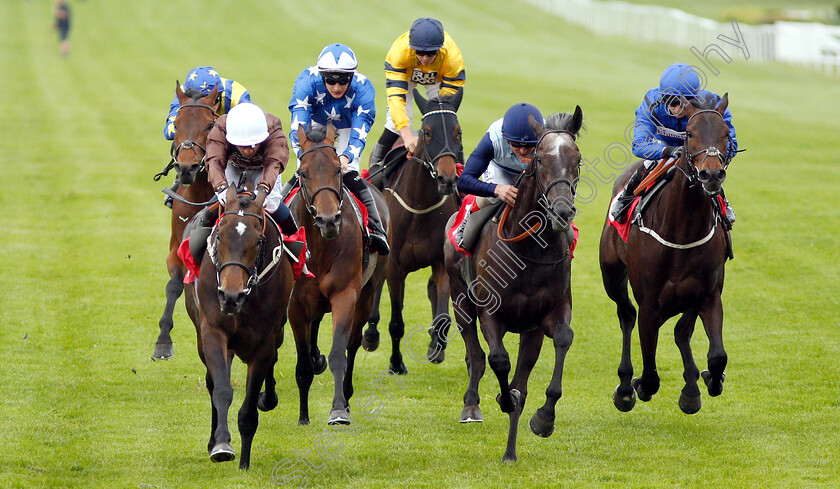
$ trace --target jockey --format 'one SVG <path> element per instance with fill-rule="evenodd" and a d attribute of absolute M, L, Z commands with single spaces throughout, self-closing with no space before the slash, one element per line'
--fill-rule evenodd
<path fill-rule="evenodd" d="M 208 66 L 193 68 L 187 75 L 181 88 L 185 93 L 190 89 L 196 90 L 207 96 L 215 87 L 219 86 L 219 104 L 218 115 L 228 113 L 230 109 L 240 103 L 251 101 L 249 92 L 244 86 L 233 80 L 221 78 L 217 71 Z M 165 123 L 164 134 L 166 140 L 173 140 L 176 130 L 174 122 L 180 106 L 177 94 L 170 105 L 170 110 Z M 165 200 L 165 206 L 172 208 L 172 197 L 166 195 Z M 178 187 L 177 178 L 171 189 L 175 191 Z"/>
<path fill-rule="evenodd" d="M 699 75 L 688 64 L 678 63 L 667 67 L 661 77 L 659 88 L 652 88 L 647 92 L 643 101 L 635 112 L 635 127 L 632 149 L 634 155 L 645 160 L 616 197 L 610 210 L 610 218 L 619 223 L 627 222 L 626 210 L 635 198 L 634 191 L 642 181 L 645 175 L 663 158 L 677 159 L 682 155 L 685 142 L 685 130 L 688 120 L 685 109 L 681 104 L 680 95 L 686 99 L 719 100 L 720 96 L 712 92 L 702 89 Z M 731 122 L 731 114 L 728 107 L 723 114 L 724 120 L 729 127 L 730 140 L 727 158 L 735 157 L 737 149 L 737 141 L 734 128 Z M 731 225 L 735 221 L 735 214 L 728 201 L 724 198 L 726 205 L 725 214 Z"/>
<path fill-rule="evenodd" d="M 360 157 L 366 143 L 366 137 L 374 122 L 375 116 L 375 89 L 367 77 L 356 71 L 357 61 L 354 53 L 348 46 L 341 44 L 330 44 L 321 51 L 316 64 L 303 70 L 295 82 L 291 99 L 288 106 L 292 117 L 290 136 L 292 148 L 299 158 L 301 153 L 297 130 L 300 125 L 308 126 L 313 122 L 324 126 L 330 120 L 336 129 L 336 147 L 341 165 L 344 185 L 367 207 L 372 251 L 384 255 L 389 253 L 387 238 L 371 193 L 359 175 Z M 296 183 L 296 178 L 286 186 L 290 188 Z"/>
<path fill-rule="evenodd" d="M 387 104 L 388 108 L 384 130 L 371 154 L 371 165 L 380 163 L 397 139 L 401 136 L 407 150 L 412 154 L 415 150 L 418 138 L 411 132 L 411 123 L 413 99 L 412 90 L 419 84 L 425 86 L 427 98 L 452 95 L 465 84 L 465 71 L 462 56 L 457 46 L 438 20 L 430 18 L 420 18 L 413 23 L 410 29 L 394 41 L 386 56 L 385 63 Z M 459 159 L 463 161 L 463 155 L 459 155 Z"/>
<path fill-rule="evenodd" d="M 263 112 L 259 107 L 251 103 L 240 103 L 227 114 L 220 117 L 208 136 L 206 162 L 209 180 L 221 205 L 225 206 L 226 192 L 229 185 L 254 191 L 255 195 L 261 192 L 267 194 L 264 203 L 265 209 L 278 224 L 284 235 L 291 236 L 297 232 L 298 227 L 291 213 L 284 203 L 277 182 L 281 182 L 281 174 L 287 163 L 289 155 L 287 140 L 279 118 L 272 114 Z M 212 226 L 212 216 L 206 207 L 201 217 L 202 226 Z"/>

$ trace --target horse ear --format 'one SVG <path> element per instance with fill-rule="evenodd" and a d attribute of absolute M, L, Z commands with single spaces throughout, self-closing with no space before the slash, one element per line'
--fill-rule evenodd
<path fill-rule="evenodd" d="M 305 124 L 299 124 L 298 127 L 297 132 L 300 146 L 303 148 L 304 144 L 309 142 L 307 141 L 309 141 L 306 135 L 306 129 L 304 125 Z"/>
<path fill-rule="evenodd" d="M 237 195 L 237 190 L 235 185 L 232 185 L 227 188 L 226 195 L 226 203 L 225 207 L 226 207 L 231 203 L 236 201 Z"/>
<path fill-rule="evenodd" d="M 177 79 L 176 81 L 176 88 L 175 92 L 180 104 L 184 104 L 187 98 L 185 94 L 181 88 L 181 84 Z"/>
<path fill-rule="evenodd" d="M 573 134 L 577 135 L 582 127 L 583 123 L 583 115 L 582 110 L 578 104 L 576 107 L 571 119 L 566 123 L 566 129 Z"/>
<path fill-rule="evenodd" d="M 463 87 L 459 87 L 454 95 L 450 96 L 450 102 L 453 106 L 455 111 L 457 112 L 463 97 L 463 93 L 464 91 Z"/>
<path fill-rule="evenodd" d="M 545 128 L 540 120 L 538 122 L 530 112 L 528 115 L 528 123 L 530 127 L 534 132 L 537 138 L 541 138 L 545 131 Z"/>
<path fill-rule="evenodd" d="M 681 106 L 685 108 L 685 114 L 689 117 L 693 115 L 698 109 L 697 107 L 681 94 L 680 95 L 680 100 Z"/>
<path fill-rule="evenodd" d="M 427 111 L 428 102 L 420 93 L 415 86 L 413 90 L 413 95 L 416 103 L 418 107 L 421 112 L 421 114 L 425 114 Z"/>
<path fill-rule="evenodd" d="M 262 208 L 264 207 L 264 203 L 267 196 L 266 192 L 259 192 L 255 200 L 255 205 L 259 207 L 257 208 Z"/>
<path fill-rule="evenodd" d="M 723 116 L 728 106 L 728 92 L 726 92 L 718 103 L 716 107 L 715 106 L 715 110 Z"/>
<path fill-rule="evenodd" d="M 328 144 L 332 145 L 334 142 L 336 131 L 336 129 L 332 122 L 332 120 L 328 120 L 326 127 L 326 131 L 325 142 Z"/>

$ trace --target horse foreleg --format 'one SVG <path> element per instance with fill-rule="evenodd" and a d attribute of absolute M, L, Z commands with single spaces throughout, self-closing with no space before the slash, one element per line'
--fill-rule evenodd
<path fill-rule="evenodd" d="M 174 354 L 174 350 L 170 334 L 174 324 L 173 318 L 174 310 L 178 298 L 182 295 L 184 288 L 183 280 L 184 278 L 184 273 L 182 268 L 177 266 L 169 266 L 170 277 L 165 289 L 166 302 L 163 313 L 159 321 L 159 335 L 156 341 L 153 356 L 156 359 L 170 359 Z"/>
<path fill-rule="evenodd" d="M 258 409 L 265 412 L 272 410 L 277 406 L 279 400 L 276 391 L 276 380 L 274 374 L 274 368 L 278 359 L 277 352 L 278 343 L 282 342 L 282 340 L 275 340 L 275 348 L 272 355 L 270 366 L 265 375 L 265 390 L 259 393 L 259 397 L 257 405 Z"/>
<path fill-rule="evenodd" d="M 389 264 L 387 272 L 387 279 L 391 303 L 391 318 L 389 324 L 389 331 L 392 342 L 392 353 L 390 359 L 389 370 L 397 374 L 403 375 L 407 373 L 407 369 L 404 363 L 400 347 L 400 342 L 404 335 L 405 325 L 403 320 L 402 313 L 404 299 L 405 275 Z"/>
<path fill-rule="evenodd" d="M 643 368 L 642 377 L 633 379 L 632 384 L 640 400 L 647 402 L 658 392 L 660 385 L 660 378 L 657 371 L 656 356 L 659 329 L 664 321 L 656 311 L 649 306 L 641 306 L 639 313 L 639 333 L 642 356 Z"/>
<path fill-rule="evenodd" d="M 699 389 L 697 383 L 700 374 L 693 357 L 690 342 L 694 331 L 697 315 L 696 311 L 688 311 L 682 315 L 675 326 L 674 332 L 675 342 L 680 352 L 684 367 L 684 371 L 683 375 L 685 382 L 678 403 L 681 410 L 687 414 L 695 414 L 701 407 L 701 398 Z"/>
<path fill-rule="evenodd" d="M 720 295 L 716 293 L 709 298 L 699 312 L 709 341 L 709 350 L 707 356 L 708 370 L 704 370 L 701 374 L 707 387 L 709 395 L 715 397 L 722 393 L 725 376 L 725 368 L 729 359 L 723 345 L 722 333 L 723 311 Z"/>
<path fill-rule="evenodd" d="M 538 329 L 534 330 L 521 334 L 520 339 L 519 352 L 516 369 L 511 384 L 510 391 L 514 397 L 515 403 L 514 410 L 509 413 L 509 433 L 505 452 L 502 461 L 517 461 L 516 449 L 519 420 L 527 398 L 527 383 L 531 372 L 539 356 L 543 335 L 542 331 Z M 516 392 L 520 393 L 517 400 Z"/>
<path fill-rule="evenodd" d="M 342 424 L 350 424 L 351 420 L 348 413 L 348 403 L 344 393 L 344 381 L 348 371 L 348 362 L 347 351 L 350 343 L 353 327 L 353 317 L 358 296 L 358 292 L 351 287 L 340 292 L 334 293 L 330 298 L 332 312 L 333 330 L 333 341 L 329 356 L 329 366 L 334 378 L 334 392 L 333 401 L 328 421 L 329 425 Z"/>
<path fill-rule="evenodd" d="M 228 412 L 233 396 L 233 391 L 230 381 L 230 359 L 226 339 L 223 332 L 215 329 L 204 321 L 201 326 L 201 336 L 208 374 L 208 388 L 211 392 L 211 400 L 216 416 L 215 427 L 210 440 L 214 443 L 209 452 L 211 460 L 215 462 L 229 461 L 234 459 L 235 455 L 230 443 L 231 437 L 227 423 Z"/>
<path fill-rule="evenodd" d="M 258 405 L 260 397 L 260 392 L 263 382 L 267 380 L 275 361 L 276 349 L 272 355 L 273 344 L 269 345 L 264 345 L 261 352 L 253 357 L 248 365 L 245 397 L 238 413 L 238 426 L 242 444 L 239 469 L 248 469 L 250 465 L 250 456 L 253 439 L 259 423 Z"/>
<path fill-rule="evenodd" d="M 431 338 L 427 354 L 427 358 L 433 363 L 441 363 L 445 358 L 445 349 L 447 345 L 447 337 L 451 323 L 451 318 L 448 313 L 450 288 L 449 279 L 445 268 L 442 263 L 433 266 L 433 273 L 429 280 L 427 288 L 429 299 L 432 305 L 433 320 L 432 327 L 430 332 Z"/>
<path fill-rule="evenodd" d="M 372 310 L 368 320 L 368 328 L 364 331 L 364 335 L 362 341 L 362 347 L 367 351 L 374 351 L 378 348 L 380 341 L 380 336 L 377 328 L 381 317 L 379 312 L 382 292 L 384 287 L 384 282 L 378 286 L 374 293 Z"/>
<path fill-rule="evenodd" d="M 347 367 L 344 379 L 344 396 L 348 403 L 354 392 L 353 381 L 353 375 L 355 360 L 358 350 L 362 342 L 362 334 L 363 320 L 359 322 L 359 327 L 354 327 L 351 333 L 347 349 Z"/>
<path fill-rule="evenodd" d="M 311 354 L 311 329 L 308 319 L 304 316 L 303 305 L 297 300 L 293 300 L 289 306 L 288 314 L 294 337 L 297 355 L 296 370 L 296 381 L 299 391 L 299 425 L 308 425 L 310 421 L 308 409 L 308 395 L 314 376 L 314 367 Z"/>

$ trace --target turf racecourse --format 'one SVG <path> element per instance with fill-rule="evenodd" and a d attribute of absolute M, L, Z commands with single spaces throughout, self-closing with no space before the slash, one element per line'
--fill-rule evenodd
<path fill-rule="evenodd" d="M 355 403 L 365 398 L 378 416 L 359 417 L 349 433 L 326 426 L 333 381 L 318 376 L 311 393 L 312 425 L 298 428 L 293 341 L 288 331 L 276 372 L 281 402 L 275 411 L 261 415 L 249 472 L 240 472 L 235 463 L 211 464 L 206 453 L 211 411 L 192 327 L 179 301 L 173 335 L 177 355 L 167 363 L 150 360 L 162 308 L 169 212 L 162 205 L 161 183 L 150 178 L 166 164 L 168 148 L 161 131 L 175 81 L 195 65 L 209 64 L 245 85 L 259 104 L 288 122 L 287 105 L 294 77 L 313 61 L 323 44 L 350 43 L 377 89 L 379 115 L 371 139 L 379 136 L 385 111 L 382 60 L 390 42 L 420 16 L 437 16 L 459 44 L 467 62 L 468 86 L 459 115 L 468 152 L 507 106 L 525 99 L 547 112 L 582 106 L 588 130 L 580 141 L 587 175 L 618 173 L 605 162 L 604 149 L 621 147 L 636 104 L 669 62 L 691 60 L 689 50 L 597 36 L 514 2 L 390 2 L 386 8 L 370 0 L 339 4 L 317 0 L 298 6 L 282 1 L 202 2 L 73 2 L 72 54 L 60 59 L 55 33 L 50 30 L 52 1 L 0 1 L 0 65 L 3 74 L 2 187 L 0 194 L 0 352 L 0 426 L 4 435 L 0 487 L 91 488 L 273 487 L 285 479 L 288 487 L 656 487 L 799 488 L 840 486 L 837 452 L 840 428 L 840 341 L 836 231 L 838 223 L 837 115 L 840 80 L 793 67 L 754 63 L 730 49 L 731 65 L 715 58 L 720 74 L 709 77 L 709 89 L 728 93 L 743 153 L 733 161 L 725 187 L 739 217 L 734 235 L 736 259 L 726 267 L 724 340 L 730 358 L 723 396 L 703 399 L 701 412 L 687 417 L 677 407 L 683 372 L 669 322 L 662 330 L 658 359 L 663 388 L 651 401 L 621 414 L 611 404 L 621 346 L 618 322 L 601 286 L 596 246 L 607 203 L 608 183 L 579 204 L 581 237 L 573 268 L 575 341 L 568 355 L 555 433 L 549 440 L 531 435 L 525 421 L 542 401 L 554 358 L 548 343 L 533 374 L 519 441 L 519 463 L 500 464 L 508 422 L 493 400 L 499 387 L 489 370 L 480 390 L 486 422 L 462 427 L 457 422 L 466 381 L 463 342 L 455 335 L 444 364 L 434 366 L 407 358 L 409 375 L 373 385 L 387 366 L 387 340 L 377 352 L 357 356 Z M 431 320 L 425 290 L 426 273 L 409 277 L 406 321 L 417 328 Z M 240 449 L 234 414 L 243 400 L 244 370 L 238 360 L 234 367 L 233 446 Z M 693 345 L 701 369 L 707 344 L 699 324 Z M 422 333 L 411 346 L 417 357 L 426 349 Z M 633 364 L 641 369 L 636 337 Z M 619 149 L 611 163 L 620 170 Z"/>

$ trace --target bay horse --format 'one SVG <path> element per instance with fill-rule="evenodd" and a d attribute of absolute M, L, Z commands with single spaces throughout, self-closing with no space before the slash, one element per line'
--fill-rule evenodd
<path fill-rule="evenodd" d="M 501 218 L 488 221 L 482 230 L 471 259 L 457 252 L 449 240 L 445 242 L 446 267 L 450 278 L 452 299 L 457 323 L 465 343 L 469 384 L 465 394 L 461 422 L 482 421 L 478 388 L 485 369 L 485 356 L 478 339 L 476 324 L 477 318 L 490 351 L 487 359 L 498 380 L 501 392 L 496 399 L 504 413 L 509 413 L 509 435 L 502 461 L 515 461 L 518 423 L 527 398 L 527 380 L 540 354 L 544 335 L 552 339 L 556 355 L 553 375 L 546 392 L 546 401 L 534 414 L 529 424 L 535 434 L 546 437 L 553 433 L 556 403 L 562 394 L 562 376 L 565 358 L 574 338 L 570 323 L 572 314 L 570 243 L 567 234 L 576 211 L 573 205 L 581 158 L 575 139 L 582 126 L 583 114 L 578 105 L 573 114 L 563 113 L 550 116 L 545 127 L 531 116 L 528 121 L 538 138 L 536 154 L 520 177 L 515 205 L 504 208 Z M 512 365 L 502 340 L 507 332 L 520 334 L 520 342 L 516 368 L 512 381 L 507 380 Z"/>
<path fill-rule="evenodd" d="M 414 97 L 422 114 L 422 126 L 415 154 L 402 163 L 384 194 L 391 217 L 391 227 L 389 239 L 391 246 L 386 274 L 391 304 L 389 331 L 392 341 L 392 350 L 389 369 L 398 374 L 408 373 L 400 349 L 400 342 L 406 329 L 402 315 L 406 278 L 409 273 L 428 267 L 432 267 L 432 274 L 428 280 L 427 291 L 432 310 L 431 342 L 426 357 L 435 364 L 443 361 L 447 335 L 451 321 L 449 314 L 449 281 L 444 264 L 443 246 L 447 218 L 458 211 L 456 159 L 462 151 L 461 129 L 456 114 L 463 95 L 462 88 L 451 96 L 433 98 L 427 101 L 415 88 Z M 372 352 L 379 345 L 379 334 L 376 328 L 380 318 L 379 307 L 382 289 L 377 291 L 368 329 L 364 332 L 363 347 Z"/>
<path fill-rule="evenodd" d="M 173 327 L 173 315 L 176 302 L 184 290 L 183 280 L 186 273 L 186 268 L 176 253 L 182 240 L 184 229 L 191 218 L 201 210 L 203 206 L 188 204 L 184 202 L 203 203 L 213 197 L 214 193 L 208 179 L 204 164 L 206 140 L 215 123 L 219 106 L 217 87 L 205 97 L 199 90 L 188 89 L 186 94 L 181 90 L 180 82 L 176 81 L 176 92 L 180 105 L 174 123 L 176 130 L 171 149 L 172 161 L 156 179 L 167 174 L 170 169 L 175 168 L 179 185 L 177 192 L 184 200 L 174 199 L 172 208 L 170 241 L 166 264 L 170 278 L 165 288 L 166 302 L 163 314 L 159 320 L 159 335 L 156 341 L 153 358 L 158 359 L 167 359 L 175 355 L 170 334 Z"/>
<path fill-rule="evenodd" d="M 334 378 L 334 394 L 328 424 L 350 424 L 349 400 L 353 393 L 352 379 L 355 356 L 361 344 L 362 327 L 370 315 L 375 290 L 383 283 L 387 260 L 377 254 L 367 253 L 363 246 L 363 234 L 351 203 L 351 194 L 344 188 L 341 167 L 334 144 L 336 129 L 329 121 L 324 131 L 307 132 L 302 125 L 297 129 L 301 148 L 299 175 L 300 190 L 290 203 L 291 212 L 305 229 L 308 249 L 311 253 L 309 268 L 316 278 L 301 277 L 295 282 L 288 313 L 295 338 L 297 353 L 296 378 L 300 395 L 299 425 L 309 424 L 308 394 L 314 375 L 323 371 L 325 364 L 316 344 L 320 322 L 326 312 L 331 312 L 333 340 L 329 355 L 329 366 Z M 389 226 L 389 214 L 381 194 L 370 183 L 364 182 L 371 190 L 385 231 Z"/>
<path fill-rule="evenodd" d="M 206 368 L 206 385 L 211 399 L 212 415 L 211 435 L 207 447 L 212 462 L 232 461 L 235 457 L 228 425 L 228 411 L 233 398 L 233 391 L 230 380 L 232 360 L 235 354 L 248 366 L 244 401 L 238 413 L 238 426 L 241 437 L 240 470 L 249 468 L 252 442 L 258 425 L 258 410 L 269 411 L 278 405 L 273 369 L 277 359 L 277 350 L 283 342 L 283 327 L 286 321 L 286 311 L 293 284 L 293 274 L 289 261 L 283 257 L 282 240 L 277 226 L 266 216 L 263 205 L 266 194 L 262 193 L 253 201 L 251 193 L 237 193 L 233 185 L 227 191 L 225 208 L 211 236 L 195 284 L 187 287 L 185 302 L 196 327 L 198 352 Z M 265 383 L 265 392 L 260 392 Z"/>
<path fill-rule="evenodd" d="M 723 312 L 721 298 L 727 249 L 725 231 L 719 211 L 715 209 L 714 202 L 721 190 L 730 158 L 728 154 L 729 129 L 723 118 L 728 102 L 728 93 L 716 104 L 682 100 L 688 118 L 684 150 L 676 165 L 673 179 L 641 213 L 641 221 L 634 221 L 625 244 L 607 218 L 600 240 L 600 263 L 605 292 L 617 305 L 617 313 L 622 333 L 622 354 L 618 372 L 620 382 L 613 395 L 614 406 L 622 412 L 630 411 L 634 407 L 637 395 L 643 401 L 649 401 L 661 386 L 655 359 L 659 329 L 669 318 L 682 314 L 674 329 L 676 344 L 680 351 L 684 367 L 683 377 L 685 381 L 678 403 L 682 411 L 688 414 L 696 413 L 701 407 L 700 391 L 696 384 L 700 373 L 693 359 L 690 342 L 698 315 L 702 320 L 709 340 L 708 369 L 702 373 L 709 395 L 716 396 L 722 393 L 727 358 L 722 339 Z M 636 321 L 636 310 L 628 297 L 628 280 L 639 308 L 638 318 L 643 367 L 642 377 L 634 379 L 630 348 L 632 332 Z M 639 164 L 626 169 L 613 186 L 613 196 L 619 191 Z"/>

